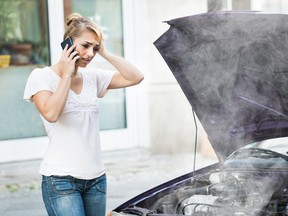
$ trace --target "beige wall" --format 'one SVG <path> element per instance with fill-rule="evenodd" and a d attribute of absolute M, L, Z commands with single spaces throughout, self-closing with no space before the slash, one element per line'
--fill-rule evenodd
<path fill-rule="evenodd" d="M 207 4 L 206 0 L 201 1 L 197 0 L 147 0 L 145 1 L 135 1 L 135 21 L 137 24 L 135 28 L 135 38 L 137 58 L 137 62 L 145 74 L 145 81 L 148 90 L 150 146 L 153 153 L 174 153 L 192 151 L 194 150 L 195 134 L 195 127 L 191 107 L 168 67 L 152 43 L 165 32 L 170 27 L 164 21 L 180 17 L 206 12 L 207 10 Z M 200 135 L 198 140 L 205 140 Z"/>

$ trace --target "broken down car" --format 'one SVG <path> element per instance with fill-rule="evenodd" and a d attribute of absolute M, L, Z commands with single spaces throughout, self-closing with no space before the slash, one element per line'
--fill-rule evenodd
<path fill-rule="evenodd" d="M 165 22 L 171 27 L 153 43 L 169 67 L 206 132 L 210 142 L 220 162 L 184 175 L 142 193 L 114 209 L 111 215 L 135 215 L 158 216 L 167 215 L 218 216 L 277 216 L 288 215 L 288 78 L 288 15 L 280 14 L 267 14 L 259 12 L 229 12 L 207 13 L 178 18 Z"/>

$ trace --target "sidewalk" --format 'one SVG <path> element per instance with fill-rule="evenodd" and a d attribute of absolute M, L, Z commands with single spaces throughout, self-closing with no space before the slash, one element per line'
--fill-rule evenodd
<path fill-rule="evenodd" d="M 193 170 L 194 154 L 190 153 L 173 155 L 152 155 L 148 152 L 144 150 L 126 150 L 124 151 L 107 152 L 103 153 L 103 157 L 106 169 L 108 189 L 107 194 L 107 211 L 112 210 L 124 202 L 145 191 L 160 184 Z M 41 185 L 41 177 L 38 172 L 40 160 L 0 164 L 0 216 L 47 216 L 42 201 L 40 183 Z M 196 169 L 200 168 L 209 164 L 215 163 L 217 159 L 207 158 L 197 154 L 196 159 Z"/>

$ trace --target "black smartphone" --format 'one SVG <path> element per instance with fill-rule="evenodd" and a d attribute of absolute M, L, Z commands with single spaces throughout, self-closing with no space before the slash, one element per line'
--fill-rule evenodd
<path fill-rule="evenodd" d="M 73 42 L 71 38 L 68 38 L 64 40 L 61 44 L 62 49 L 64 50 L 64 49 L 67 43 L 68 45 L 68 50 L 73 44 Z"/>
<path fill-rule="evenodd" d="M 67 43 L 68 45 L 68 50 L 73 44 L 73 42 L 71 38 L 68 38 L 64 40 L 61 44 L 62 49 L 64 50 L 65 47 Z M 74 48 L 71 53 L 76 50 Z M 78 61 L 79 60 L 75 61 L 78 62 Z"/>

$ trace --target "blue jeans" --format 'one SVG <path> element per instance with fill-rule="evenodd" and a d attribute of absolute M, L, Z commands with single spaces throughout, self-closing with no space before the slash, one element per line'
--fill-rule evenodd
<path fill-rule="evenodd" d="M 42 195 L 45 206 L 49 216 L 105 216 L 106 206 L 106 176 L 105 174 L 100 177 L 95 179 L 89 180 L 84 180 L 75 178 L 71 176 L 42 176 Z"/>

